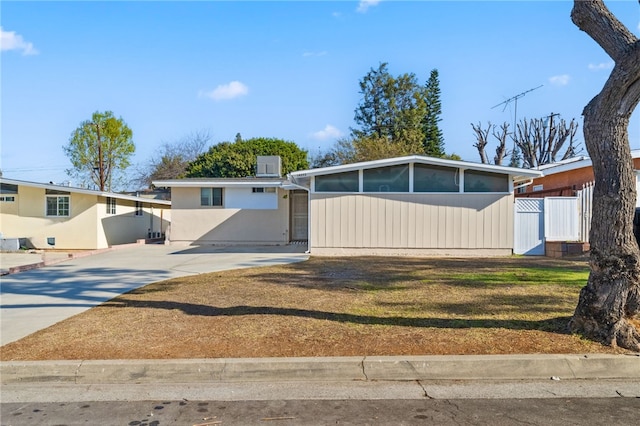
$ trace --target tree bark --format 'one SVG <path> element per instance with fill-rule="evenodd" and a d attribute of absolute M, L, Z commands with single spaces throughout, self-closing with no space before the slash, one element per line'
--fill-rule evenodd
<path fill-rule="evenodd" d="M 595 40 L 614 60 L 615 66 L 602 91 L 590 101 L 583 111 L 584 121 L 583 127 L 585 144 L 592 161 L 595 179 L 590 240 L 590 274 L 587 284 L 581 291 L 578 304 L 569 325 L 571 331 L 606 344 L 640 352 L 640 332 L 634 325 L 640 311 L 640 250 L 633 234 L 633 218 L 636 201 L 636 184 L 635 173 L 628 140 L 628 128 L 631 115 L 640 100 L 640 41 L 617 20 L 600 0 L 576 0 L 571 15 L 573 22 Z"/>

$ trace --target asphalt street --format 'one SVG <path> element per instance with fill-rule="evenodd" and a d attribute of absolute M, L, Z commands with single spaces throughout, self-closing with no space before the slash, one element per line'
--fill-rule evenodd
<path fill-rule="evenodd" d="M 98 402 L 1 404 L 2 425 L 10 426 L 65 425 L 105 425 L 150 426 L 173 425 L 196 426 L 231 425 L 275 425 L 279 426 L 324 425 L 489 425 L 493 426 L 514 425 L 564 426 L 569 425 L 636 426 L 640 410 L 640 399 L 618 398 L 494 399 L 425 399 L 415 400 L 272 400 L 244 401 L 158 400 L 134 402 Z"/>

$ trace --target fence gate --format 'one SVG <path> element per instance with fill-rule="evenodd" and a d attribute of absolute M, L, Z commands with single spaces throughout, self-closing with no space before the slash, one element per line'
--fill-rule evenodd
<path fill-rule="evenodd" d="M 537 255 L 545 255 L 544 236 L 544 199 L 540 198 L 515 198 L 514 237 L 514 254 Z"/>

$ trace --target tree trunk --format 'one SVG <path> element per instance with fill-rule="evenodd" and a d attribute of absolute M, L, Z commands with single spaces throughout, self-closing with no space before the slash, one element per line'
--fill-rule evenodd
<path fill-rule="evenodd" d="M 640 98 L 640 42 L 608 10 L 600 0 L 575 0 L 571 18 L 578 27 L 589 34 L 614 60 L 616 65 L 602 90 L 584 109 L 584 140 L 592 161 L 595 179 L 590 240 L 590 265 L 591 271 L 587 284 L 581 291 L 578 304 L 569 325 L 571 331 L 612 346 L 617 346 L 640 352 L 640 333 L 634 325 L 640 311 L 640 250 L 633 234 L 633 218 L 636 201 L 636 184 L 635 173 L 628 140 L 628 129 L 630 117 Z"/>

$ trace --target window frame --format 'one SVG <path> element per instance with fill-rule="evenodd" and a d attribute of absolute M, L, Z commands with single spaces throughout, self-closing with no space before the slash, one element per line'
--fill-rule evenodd
<path fill-rule="evenodd" d="M 116 207 L 117 205 L 116 198 L 112 197 L 106 197 L 106 203 L 105 201 L 106 207 L 106 214 L 111 215 L 117 214 L 116 213 Z"/>
<path fill-rule="evenodd" d="M 200 187 L 200 207 L 218 207 L 216 208 L 224 207 L 224 188 L 220 187 Z M 204 191 L 208 191 L 208 203 L 203 203 L 204 198 L 203 193 Z M 219 190 L 219 196 L 215 196 L 215 190 Z M 219 204 L 215 202 L 219 200 Z"/>
<path fill-rule="evenodd" d="M 70 203 L 71 195 L 55 194 L 46 194 L 45 197 L 45 217 L 71 217 L 71 201 Z M 49 214 L 49 199 L 56 199 L 56 210 L 55 214 Z M 66 199 L 66 206 L 64 205 L 65 203 L 60 204 L 61 199 Z M 60 213 L 62 209 L 63 214 Z M 66 215 L 65 212 L 65 206 L 66 208 Z"/>
<path fill-rule="evenodd" d="M 134 216 L 138 217 L 142 217 L 144 215 L 143 204 L 141 201 L 135 201 L 135 207 Z"/>

